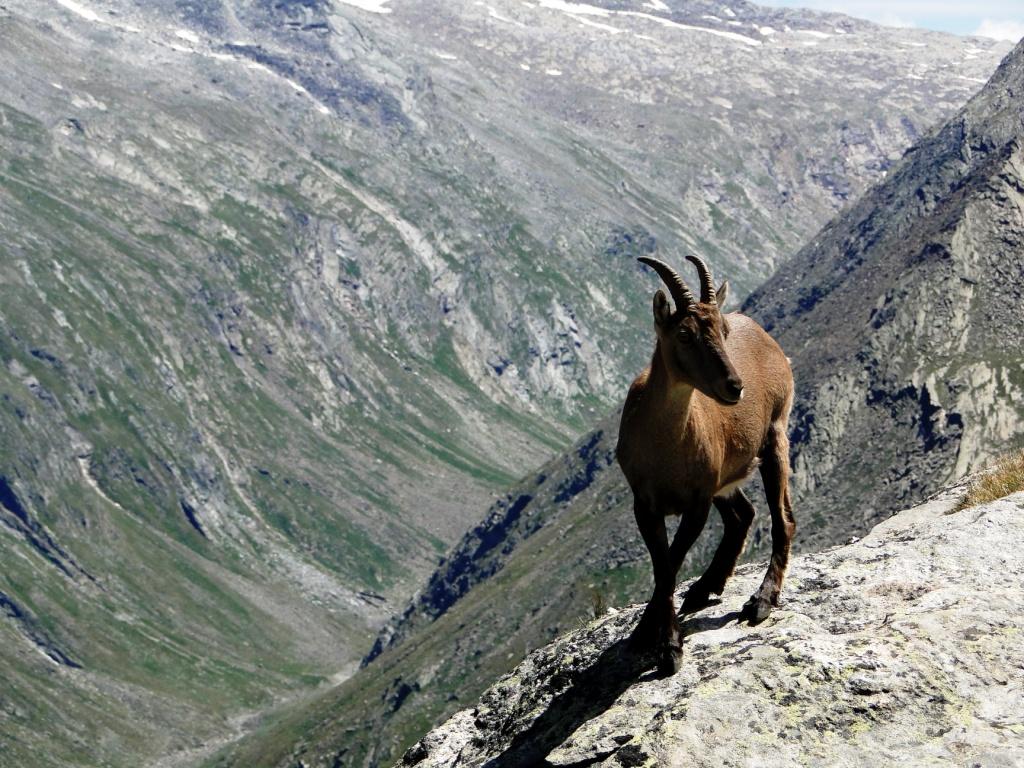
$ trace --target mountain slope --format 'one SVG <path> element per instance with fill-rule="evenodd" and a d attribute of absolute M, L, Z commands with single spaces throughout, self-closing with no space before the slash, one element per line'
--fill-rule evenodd
<path fill-rule="evenodd" d="M 983 90 L 948 123 L 923 138 L 879 186 L 831 224 L 748 302 L 745 309 L 771 328 L 793 360 L 799 392 L 793 419 L 799 549 L 818 548 L 840 542 L 890 514 L 897 504 L 914 499 L 1024 439 L 1020 397 L 1009 397 L 1020 387 L 1021 289 L 1022 164 L 1021 94 L 1024 90 L 1024 48 L 1017 46 Z M 312 757 L 341 754 L 353 764 L 381 764 L 411 738 L 416 726 L 455 711 L 462 701 L 482 690 L 495 671 L 509 669 L 520 654 L 568 628 L 591 608 L 591 585 L 615 601 L 644 597 L 650 571 L 632 521 L 629 491 L 610 459 L 617 417 L 558 461 L 554 485 L 585 475 L 587 491 L 564 503 L 530 489 L 529 479 L 457 546 L 413 601 L 381 632 L 370 665 L 312 709 L 286 715 L 246 747 L 248 758 L 266 748 L 269 764 L 298 747 Z M 717 541 L 712 530 L 696 546 L 687 567 L 697 568 Z M 756 555 L 769 541 L 763 515 L 747 556 Z M 523 493 L 534 497 L 510 516 Z M 750 497 L 764 509 L 757 490 Z M 938 389 L 944 376 L 950 389 Z"/>
<path fill-rule="evenodd" d="M 7 0 L 0 9 L 0 510 L 0 659 L 11 683 L 0 695 L 0 748 L 16 762 L 40 765 L 135 765 L 158 756 L 189 763 L 241 728 L 248 714 L 345 677 L 371 642 L 372 633 L 492 497 L 609 409 L 646 354 L 647 304 L 618 301 L 649 287 L 633 256 L 660 247 L 699 247 L 749 289 L 852 195 L 880 177 L 912 138 L 955 108 L 995 66 L 1002 44 L 878 28 L 848 19 L 737 6 L 729 21 L 699 3 L 673 12 L 630 5 L 404 3 L 383 13 L 317 0 L 192 3 L 167 0 Z"/>
<path fill-rule="evenodd" d="M 745 309 L 762 320 L 793 358 L 799 393 L 792 423 L 798 496 L 813 501 L 818 518 L 834 517 L 828 510 L 853 514 L 830 525 L 836 534 L 858 530 L 885 515 L 894 505 L 914 499 L 1024 441 L 1024 193 L 1024 46 L 1019 45 L 1001 65 L 987 86 L 951 121 L 919 142 L 883 183 L 825 229 L 746 302 Z"/>

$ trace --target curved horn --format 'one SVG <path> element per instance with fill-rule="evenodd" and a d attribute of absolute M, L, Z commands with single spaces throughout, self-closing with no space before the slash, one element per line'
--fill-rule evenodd
<path fill-rule="evenodd" d="M 712 277 L 710 272 L 704 261 L 699 257 L 691 254 L 686 256 L 687 260 L 691 261 L 695 266 L 699 274 L 701 286 L 701 303 L 712 305 L 717 305 L 716 294 Z"/>
<path fill-rule="evenodd" d="M 645 257 L 639 257 L 638 261 L 648 265 L 654 269 L 668 287 L 675 303 L 677 311 L 690 311 L 696 304 L 693 294 L 676 271 L 666 264 L 656 259 Z"/>

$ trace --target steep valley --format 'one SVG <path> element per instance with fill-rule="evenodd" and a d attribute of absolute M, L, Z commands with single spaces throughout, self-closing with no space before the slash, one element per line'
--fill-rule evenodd
<path fill-rule="evenodd" d="M 585 436 L 568 459 L 553 459 L 611 409 L 647 355 L 649 275 L 635 265 L 636 254 L 699 250 L 746 295 L 838 211 L 893 169 L 907 146 L 957 109 L 994 70 L 1007 44 L 880 27 L 844 17 L 733 4 L 727 20 L 708 2 L 680 3 L 665 11 L 630 3 L 368 3 L 272 2 L 6 0 L 0 4 L 0 645 L 0 762 L 16 765 L 193 765 L 279 702 L 320 692 L 354 672 L 377 632 L 493 501 L 491 555 L 506 558 L 505 534 L 535 520 L 521 551 L 559 555 L 563 582 L 525 640 L 514 633 L 465 684 L 476 687 L 583 609 L 554 610 L 559 594 L 581 607 L 592 599 L 589 584 L 612 578 L 617 600 L 643 582 L 631 531 L 602 523 L 625 498 L 606 467 L 611 421 L 597 440 Z M 471 585 L 528 572 L 478 563 L 451 604 L 493 605 Z M 506 520 L 536 473 L 543 462 L 554 462 L 532 505 Z M 546 523 L 556 511 L 566 527 L 586 508 L 589 522 L 563 544 Z M 606 541 L 617 539 L 620 576 L 608 577 Z M 536 605 L 541 583 L 521 592 L 523 605 Z M 422 732 L 438 714 L 436 707 L 414 724 Z"/>

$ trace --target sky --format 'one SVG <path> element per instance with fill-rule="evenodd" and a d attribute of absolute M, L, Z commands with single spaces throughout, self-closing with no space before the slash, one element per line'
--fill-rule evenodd
<path fill-rule="evenodd" d="M 761 4 L 773 6 L 800 7 L 839 12 L 893 26 L 910 26 L 945 31 L 963 35 L 973 34 L 1016 42 L 1024 36 L 1024 0 L 755 0 Z"/>

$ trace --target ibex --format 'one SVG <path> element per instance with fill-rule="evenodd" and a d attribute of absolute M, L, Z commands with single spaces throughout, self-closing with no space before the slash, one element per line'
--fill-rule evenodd
<path fill-rule="evenodd" d="M 759 466 L 772 518 L 772 555 L 762 585 L 744 605 L 741 616 L 754 624 L 764 620 L 778 602 L 795 527 L 788 486 L 789 472 L 787 422 L 793 399 L 793 379 L 788 359 L 774 340 L 753 320 L 739 313 L 724 315 L 720 312 L 728 291 L 727 281 L 716 292 L 709 269 L 699 257 L 687 256 L 699 272 L 701 291 L 699 303 L 674 269 L 653 258 L 638 259 L 655 270 L 668 287 L 676 306 L 673 311 L 662 289 L 653 296 L 653 312 L 657 341 L 651 363 L 633 382 L 624 405 L 616 456 L 633 492 L 635 519 L 652 558 L 655 585 L 652 597 L 631 638 L 634 646 L 659 650 L 659 672 L 669 675 L 677 671 L 682 657 L 681 632 L 673 601 L 676 579 L 684 557 L 705 526 L 713 502 L 724 522 L 724 535 L 708 569 L 687 591 L 681 611 L 687 613 L 709 604 L 711 594 L 720 595 L 742 551 L 756 510 L 740 488 Z M 667 538 L 665 517 L 680 515 L 680 524 L 670 546 Z"/>

